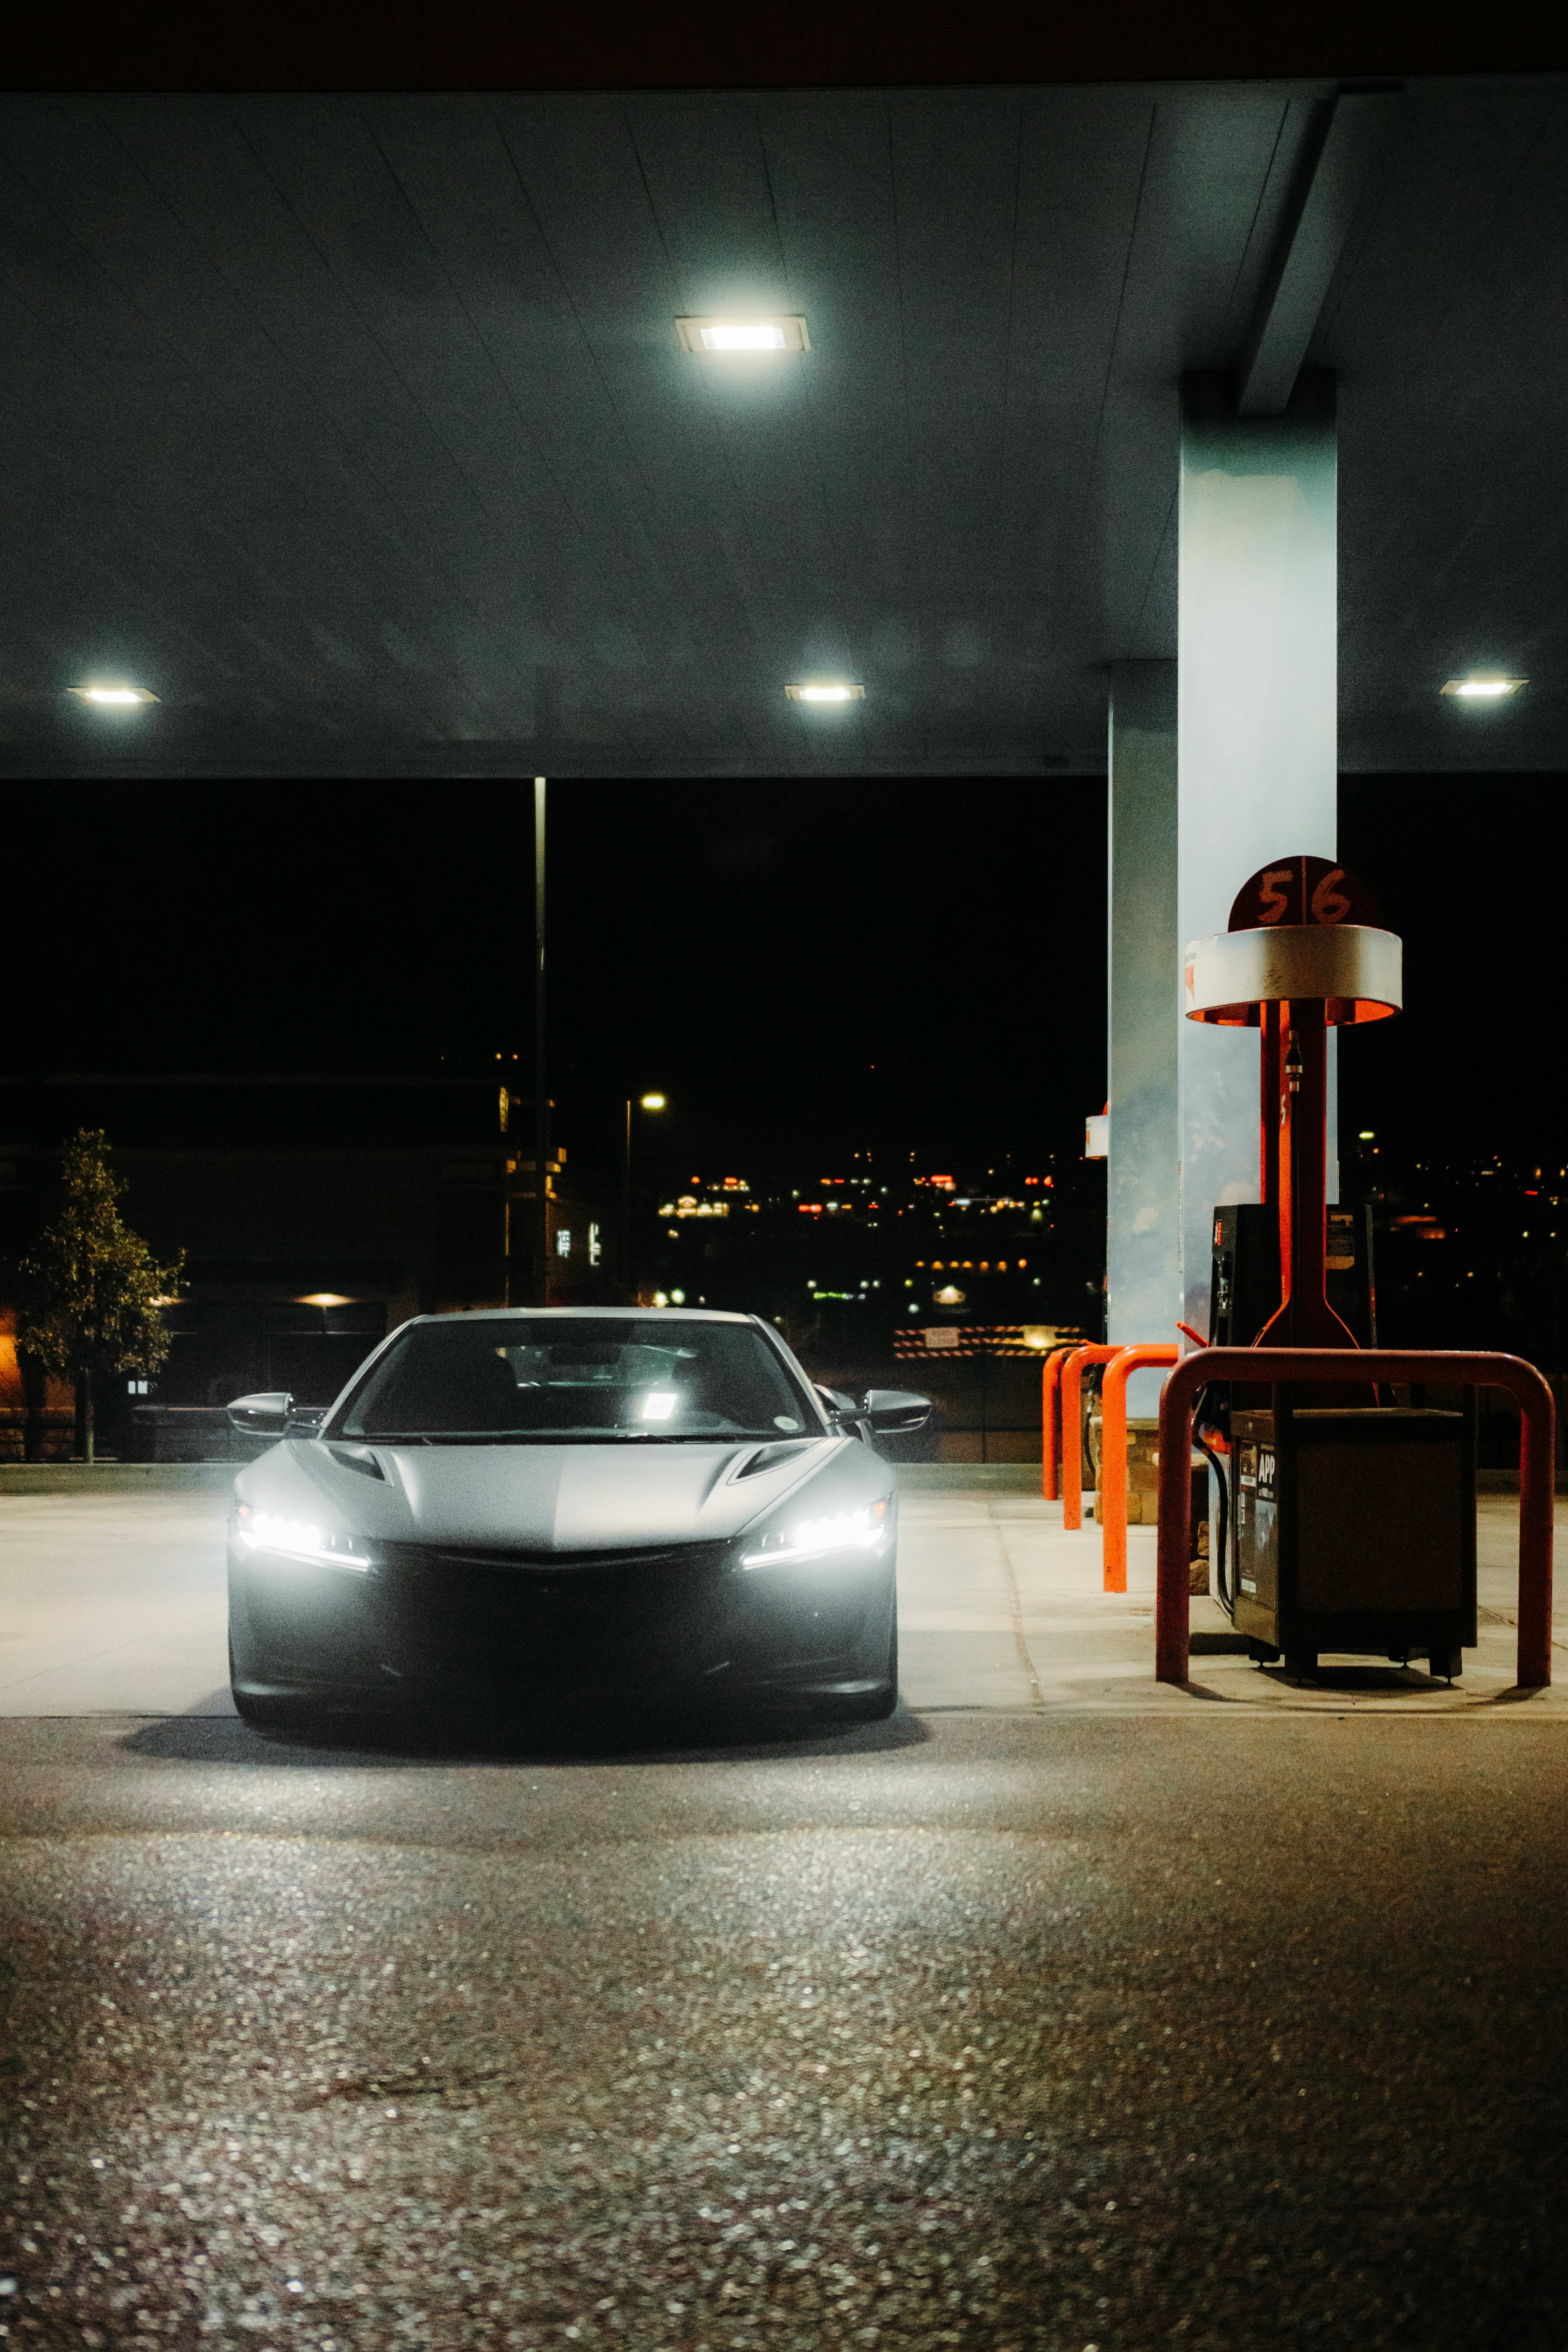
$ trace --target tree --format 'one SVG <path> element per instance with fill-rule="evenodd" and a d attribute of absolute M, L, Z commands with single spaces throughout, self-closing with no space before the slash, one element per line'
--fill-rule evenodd
<path fill-rule="evenodd" d="M 64 1145 L 62 1154 L 63 1207 L 21 1268 L 28 1294 L 18 1328 L 18 1342 L 49 1372 L 75 1381 L 81 1404 L 85 1457 L 94 1459 L 93 1381 L 96 1375 L 150 1375 L 164 1361 L 171 1345 L 161 1310 L 177 1292 L 183 1266 L 183 1254 L 168 1266 L 155 1263 L 145 1242 L 121 1222 L 117 1203 L 125 1185 L 111 1168 L 106 1133 L 84 1129 Z"/>

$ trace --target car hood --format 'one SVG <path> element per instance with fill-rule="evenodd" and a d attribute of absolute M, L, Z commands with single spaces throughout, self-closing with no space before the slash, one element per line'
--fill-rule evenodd
<path fill-rule="evenodd" d="M 650 1548 L 730 1538 L 808 1481 L 835 1503 L 849 1504 L 888 1490 L 894 1471 L 856 1439 L 826 1436 L 778 1454 L 749 1475 L 735 1475 L 760 1453 L 757 1444 L 653 1445 L 384 1446 L 354 1449 L 373 1454 L 383 1475 L 370 1477 L 342 1458 L 349 1449 L 310 1440 L 282 1443 L 239 1474 L 235 1496 L 254 1508 L 311 1520 L 365 1538 L 548 1553 Z"/>

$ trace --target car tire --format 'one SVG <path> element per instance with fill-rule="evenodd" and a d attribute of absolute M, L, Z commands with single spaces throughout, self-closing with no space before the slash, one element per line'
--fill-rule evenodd
<path fill-rule="evenodd" d="M 298 1723 L 300 1712 L 298 1702 L 285 1698 L 257 1696 L 243 1692 L 235 1684 L 234 1657 L 231 1644 L 229 1655 L 230 1685 L 236 1714 L 247 1727 L 259 1730 L 282 1730 L 293 1727 Z"/>
<path fill-rule="evenodd" d="M 235 1690 L 232 1692 L 236 1713 L 241 1720 L 250 1727 L 260 1730 L 287 1729 L 295 1718 L 294 1712 L 288 1702 L 272 1698 L 258 1698 Z"/>
<path fill-rule="evenodd" d="M 899 1700 L 899 1671 L 897 1612 L 895 1600 L 890 1634 L 885 1686 L 867 1696 L 838 1701 L 831 1709 L 836 1720 L 857 1723 L 873 1722 L 886 1719 L 895 1712 Z"/>

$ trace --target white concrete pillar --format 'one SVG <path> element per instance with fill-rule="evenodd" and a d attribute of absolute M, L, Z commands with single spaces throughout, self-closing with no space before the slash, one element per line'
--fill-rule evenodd
<path fill-rule="evenodd" d="M 1177 929 L 1177 666 L 1172 661 L 1130 661 L 1113 664 L 1108 757 L 1108 1088 L 1111 1109 L 1107 1176 L 1107 1335 L 1109 1341 L 1176 1341 L 1175 1319 L 1180 1311 L 1178 1067 L 1177 1005 L 1180 944 Z M 1135 1372 L 1129 1385 L 1129 1412 L 1134 1418 L 1155 1414 L 1162 1374 Z"/>
<path fill-rule="evenodd" d="M 1228 378 L 1192 376 L 1184 383 L 1179 515 L 1177 929 L 1179 944 L 1224 929 L 1239 887 L 1268 860 L 1292 854 L 1335 856 L 1337 767 L 1336 563 L 1336 448 L 1332 377 L 1303 374 L 1284 414 L 1237 418 Z M 1212 1208 L 1218 1203 L 1260 1198 L 1257 1034 L 1186 1022 L 1177 1009 L 1182 1318 L 1200 1332 L 1207 1329 Z M 1335 1195 L 1334 1065 L 1330 1057 L 1329 1194 Z"/>

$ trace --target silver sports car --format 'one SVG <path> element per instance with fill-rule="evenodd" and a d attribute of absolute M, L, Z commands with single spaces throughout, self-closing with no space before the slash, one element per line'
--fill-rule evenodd
<path fill-rule="evenodd" d="M 230 1675 L 237 1710 L 250 1723 L 277 1724 L 315 1708 L 453 1702 L 476 1711 L 545 1696 L 570 1701 L 615 1695 L 783 1700 L 864 1720 L 890 1714 L 897 1700 L 896 1479 L 872 1438 L 921 1426 L 929 1400 L 897 1391 L 871 1391 L 859 1402 L 813 1386 L 776 1330 L 759 1318 L 721 1312 L 521 1308 L 420 1318 L 389 1336 L 326 1412 L 295 1412 L 287 1394 L 247 1396 L 229 1408 L 237 1429 L 282 1438 L 237 1475 L 229 1543 Z"/>

